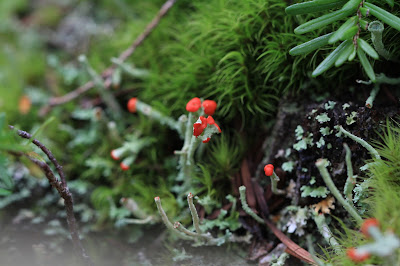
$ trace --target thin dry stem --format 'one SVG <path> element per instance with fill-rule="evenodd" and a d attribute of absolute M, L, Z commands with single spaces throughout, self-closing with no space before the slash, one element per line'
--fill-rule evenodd
<path fill-rule="evenodd" d="M 118 59 L 123 62 L 134 53 L 137 48 L 138 48 L 157 26 L 163 17 L 167 14 L 171 7 L 175 4 L 176 0 L 167 0 L 161 8 L 158 13 L 153 19 L 146 27 L 144 31 L 137 37 L 130 47 L 129 47 L 119 55 Z M 88 91 L 96 85 L 93 81 L 90 81 L 73 91 L 63 96 L 59 97 L 54 97 L 49 100 L 49 105 L 52 106 L 60 105 L 68 102 L 78 97 L 82 94 Z M 108 89 L 112 82 L 112 76 L 116 68 L 117 68 L 115 64 L 113 64 L 103 71 L 101 75 L 104 81 L 104 87 Z"/>
<path fill-rule="evenodd" d="M 46 155 L 51 162 L 52 162 L 56 169 L 58 174 L 59 174 L 61 181 L 64 187 L 66 187 L 66 182 L 65 175 L 63 171 L 62 167 L 58 162 L 50 150 L 44 146 L 41 142 L 36 139 L 33 139 L 32 142 L 34 144 L 42 150 Z M 32 137 L 33 136 L 29 133 L 25 131 L 19 130 L 17 130 L 17 134 L 21 137 L 27 139 L 31 139 Z M 14 126 L 9 126 L 10 129 L 14 129 Z"/>
<path fill-rule="evenodd" d="M 69 229 L 74 247 L 75 252 L 82 257 L 87 265 L 93 265 L 93 264 L 90 258 L 87 254 L 81 242 L 79 237 L 78 228 L 76 220 L 73 209 L 73 199 L 66 182 L 64 173 L 61 166 L 56 159 L 50 150 L 46 147 L 39 141 L 37 139 L 33 139 L 32 143 L 38 147 L 46 154 L 49 159 L 54 165 L 60 177 L 60 181 L 56 176 L 48 164 L 35 158 L 23 153 L 12 153 L 19 156 L 23 155 L 25 156 L 39 167 L 40 167 L 45 174 L 51 186 L 55 188 L 59 194 L 64 200 L 64 204 L 66 209 L 67 219 Z M 17 134 L 21 137 L 27 139 L 31 139 L 32 135 L 29 133 L 21 130 L 17 130 Z M 12 129 L 15 128 L 12 126 L 8 126 Z"/>

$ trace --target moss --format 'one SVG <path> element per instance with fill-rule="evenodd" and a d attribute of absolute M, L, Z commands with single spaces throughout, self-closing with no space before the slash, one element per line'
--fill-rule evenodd
<path fill-rule="evenodd" d="M 246 118 L 255 115 L 264 115 L 274 111 L 278 97 L 288 85 L 287 81 L 291 75 L 292 70 L 287 61 L 286 52 L 290 46 L 290 42 L 291 18 L 286 17 L 284 13 L 285 1 L 264 1 L 256 0 L 236 2 L 226 0 L 195 4 L 197 12 L 188 18 L 186 22 L 178 26 L 173 33 L 174 41 L 165 44 L 161 50 L 156 62 L 150 65 L 154 74 L 147 84 L 149 88 L 142 96 L 147 99 L 161 99 L 165 102 L 172 103 L 171 107 L 173 112 L 183 110 L 184 103 L 189 98 L 197 96 L 218 100 L 219 106 L 218 114 L 229 120 L 241 115 Z"/>

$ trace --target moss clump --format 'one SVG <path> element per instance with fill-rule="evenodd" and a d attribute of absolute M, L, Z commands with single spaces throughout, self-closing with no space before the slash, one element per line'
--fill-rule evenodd
<path fill-rule="evenodd" d="M 292 68 L 292 64 L 297 65 L 301 58 L 292 58 L 287 56 L 287 52 L 296 38 L 292 32 L 293 18 L 287 17 L 284 12 L 286 1 L 264 1 L 260 0 L 240 1 L 219 0 L 194 4 L 196 12 L 174 30 L 172 40 L 165 44 L 160 51 L 156 62 L 149 64 L 154 75 L 147 84 L 149 88 L 143 93 L 143 97 L 149 100 L 158 99 L 171 103 L 172 112 L 182 110 L 185 102 L 189 97 L 200 96 L 217 100 L 219 104 L 219 114 L 229 120 L 240 114 L 247 119 L 255 114 L 264 115 L 273 112 L 279 96 L 293 84 L 301 81 L 304 74 L 298 68 Z"/>

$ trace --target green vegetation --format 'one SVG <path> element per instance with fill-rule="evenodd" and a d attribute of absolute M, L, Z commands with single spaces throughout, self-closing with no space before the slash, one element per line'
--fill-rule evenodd
<path fill-rule="evenodd" d="M 396 242 L 400 234 L 399 188 L 400 160 L 400 128 L 398 121 L 400 30 L 400 4 L 394 1 L 328 0 L 296 1 L 274 0 L 221 0 L 179 1 L 149 0 L 85 1 L 81 0 L 18 1 L 4 0 L 0 3 L 0 185 L 0 222 L 7 230 L 0 251 L 10 262 L 15 259 L 6 247 L 22 227 L 47 237 L 32 244 L 39 265 L 51 265 L 45 258 L 71 265 L 86 251 L 95 265 L 171 264 L 177 261 L 208 266 L 214 258 L 198 255 L 208 252 L 207 245 L 221 246 L 212 250 L 233 251 L 242 263 L 245 259 L 278 265 L 298 263 L 278 245 L 283 243 L 304 262 L 316 261 L 321 265 L 351 265 L 355 263 L 346 254 L 347 250 L 389 239 L 389 243 L 370 256 L 364 263 L 397 265 L 400 255 Z M 378 219 L 373 239 L 357 231 L 364 220 L 371 217 Z M 156 16 L 151 35 L 141 35 Z M 71 238 L 78 256 L 68 256 Z M 138 36 L 144 36 L 137 46 L 131 45 Z M 267 248 L 261 239 L 270 239 L 272 246 Z M 86 84 L 91 85 L 87 91 L 75 90 Z M 253 243 L 250 255 L 246 253 L 248 243 Z M 61 103 L 60 99 L 72 94 L 72 98 Z M 128 47 L 134 47 L 134 53 L 127 55 Z"/>

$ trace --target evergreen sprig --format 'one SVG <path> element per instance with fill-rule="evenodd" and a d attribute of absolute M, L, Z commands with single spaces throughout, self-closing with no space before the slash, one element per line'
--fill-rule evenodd
<path fill-rule="evenodd" d="M 370 61 L 366 55 L 376 60 L 379 59 L 378 53 L 368 42 L 361 38 L 362 30 L 368 30 L 368 22 L 365 18 L 371 15 L 399 31 L 400 31 L 400 18 L 385 10 L 371 3 L 364 0 L 315 0 L 306 2 L 294 4 L 286 8 L 286 13 L 290 15 L 298 15 L 324 11 L 336 8 L 341 8 L 306 22 L 299 26 L 294 30 L 295 34 L 304 34 L 324 27 L 335 22 L 348 18 L 336 31 L 316 38 L 292 48 L 289 53 L 292 55 L 299 55 L 311 52 L 326 45 L 341 42 L 317 67 L 313 72 L 311 76 L 315 77 L 325 72 L 334 65 L 338 67 L 347 61 L 352 61 L 357 55 L 364 70 L 371 81 L 376 83 L 376 76 Z M 385 0 L 392 8 L 394 5 L 394 0 Z"/>

